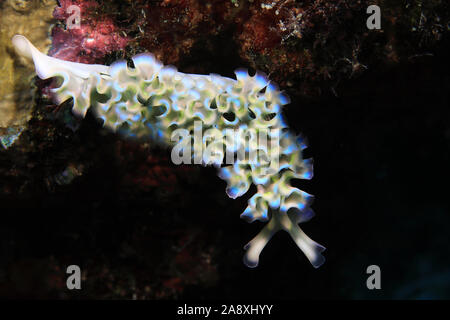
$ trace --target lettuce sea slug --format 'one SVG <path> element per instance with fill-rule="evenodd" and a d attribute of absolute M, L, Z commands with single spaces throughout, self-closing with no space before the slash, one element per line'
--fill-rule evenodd
<path fill-rule="evenodd" d="M 325 248 L 312 240 L 302 231 L 298 224 L 310 220 L 314 214 L 310 207 L 312 196 L 290 185 L 290 179 L 312 179 L 312 160 L 302 158 L 302 151 L 306 146 L 302 138 L 294 135 L 289 131 L 281 112 L 281 106 L 289 103 L 289 98 L 261 72 L 251 76 L 243 69 L 235 70 L 236 80 L 213 74 L 205 75 L 179 73 L 174 66 L 165 66 L 152 55 L 145 53 L 132 57 L 134 68 L 129 67 L 126 61 L 117 61 L 110 66 L 69 62 L 50 57 L 40 52 L 23 36 L 17 34 L 12 40 L 17 52 L 22 56 L 32 59 L 38 76 L 43 79 L 58 77 L 63 81 L 58 88 L 52 89 L 59 104 L 73 97 L 73 112 L 83 118 L 90 107 L 96 117 L 102 120 L 105 127 L 121 132 L 130 137 L 147 138 L 162 144 L 172 146 L 172 160 L 176 163 L 192 163 L 217 166 L 220 178 L 227 181 L 226 193 L 233 199 L 246 193 L 252 184 L 256 184 L 257 192 L 248 200 L 248 206 L 240 216 L 250 222 L 257 220 L 267 222 L 261 232 L 245 246 L 244 263 L 250 267 L 257 267 L 262 249 L 278 230 L 286 230 L 316 269 L 326 261 L 321 253 Z M 256 151 L 249 159 L 242 157 L 241 150 L 248 151 Z M 261 136 L 272 142 L 266 144 Z M 227 161 L 222 163 L 226 153 Z M 180 152 L 184 156 L 180 162 Z"/>

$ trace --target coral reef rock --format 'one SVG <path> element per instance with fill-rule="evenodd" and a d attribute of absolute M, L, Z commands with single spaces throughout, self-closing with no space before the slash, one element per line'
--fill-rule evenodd
<path fill-rule="evenodd" d="M 34 75 L 33 69 L 30 65 L 23 62 L 14 52 L 11 42 L 12 36 L 18 32 L 25 35 L 32 40 L 41 51 L 46 52 L 51 44 L 49 37 L 49 31 L 53 22 L 52 13 L 57 1 L 21 1 L 10 0 L 0 3 L 0 57 L 0 69 L 2 73 L 0 80 L 0 121 L 0 134 L 3 139 L 11 140 L 11 130 L 15 136 L 22 131 L 23 127 L 31 117 L 31 112 L 33 108 L 33 95 L 34 89 L 30 86 L 30 82 Z M 10 144 L 1 144 L 6 148 Z"/>

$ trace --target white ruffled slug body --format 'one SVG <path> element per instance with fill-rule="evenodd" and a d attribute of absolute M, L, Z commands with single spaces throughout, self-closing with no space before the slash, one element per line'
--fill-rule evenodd
<path fill-rule="evenodd" d="M 290 185 L 290 179 L 312 179 L 312 160 L 302 158 L 302 151 L 306 146 L 301 138 L 290 133 L 281 113 L 281 106 L 289 103 L 289 99 L 262 72 L 251 76 L 243 69 L 235 70 L 236 80 L 213 74 L 207 75 L 186 74 L 179 72 L 172 66 L 165 66 L 150 54 L 140 54 L 133 57 L 134 68 L 128 67 L 126 61 L 116 62 L 110 66 L 84 64 L 65 61 L 50 57 L 41 53 L 23 36 L 17 35 L 12 40 L 18 53 L 33 60 L 39 78 L 63 77 L 63 83 L 53 91 L 59 104 L 73 97 L 73 112 L 83 117 L 89 108 L 104 122 L 104 126 L 114 130 L 125 131 L 128 136 L 149 138 L 168 145 L 174 145 L 172 134 L 177 130 L 183 130 L 189 134 L 197 129 L 196 125 L 200 120 L 203 130 L 223 132 L 229 129 L 238 129 L 244 132 L 269 130 L 277 133 L 277 144 L 258 149 L 269 161 L 249 162 L 239 158 L 231 165 L 222 166 L 206 156 L 196 163 L 213 164 L 219 167 L 219 176 L 228 182 L 226 192 L 233 199 L 247 192 L 253 182 L 257 187 L 257 192 L 248 200 L 248 206 L 240 216 L 250 222 L 257 220 L 268 222 L 260 233 L 245 246 L 244 263 L 251 268 L 258 265 L 260 253 L 273 235 L 280 230 L 286 230 L 314 267 L 319 267 L 325 260 L 321 253 L 325 248 L 312 240 L 297 225 L 308 220 L 314 215 L 310 207 L 312 196 Z M 233 141 L 227 140 L 214 146 L 216 152 L 223 155 L 223 150 L 235 152 L 236 142 L 241 143 L 246 138 L 238 137 Z M 211 147 L 204 138 L 200 147 L 204 149 Z"/>

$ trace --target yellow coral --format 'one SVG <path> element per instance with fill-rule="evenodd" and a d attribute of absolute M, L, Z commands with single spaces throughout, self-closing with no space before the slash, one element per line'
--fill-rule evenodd
<path fill-rule="evenodd" d="M 11 42 L 11 37 L 16 33 L 24 34 L 35 43 L 39 50 L 46 52 L 50 45 L 49 32 L 53 21 L 52 17 L 52 13 L 57 1 L 38 1 L 34 0 L 30 1 L 6 0 L 0 6 L 0 71 L 2 75 L 0 78 L 0 110 L 0 134 L 7 134 L 6 128 L 10 127 L 21 128 L 30 118 L 33 105 L 33 90 L 30 85 L 30 81 L 34 76 L 33 68 L 28 64 L 22 58 L 15 55 Z"/>

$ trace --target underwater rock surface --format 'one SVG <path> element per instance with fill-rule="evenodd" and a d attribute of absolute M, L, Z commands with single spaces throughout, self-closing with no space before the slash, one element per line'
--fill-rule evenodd
<path fill-rule="evenodd" d="M 51 44 L 51 40 L 49 34 L 51 26 L 54 21 L 52 14 L 56 1 L 23 1 L 5 0 L 0 3 L 0 68 L 2 76 L 0 78 L 0 133 L 3 137 L 10 136 L 8 127 L 12 128 L 14 132 L 21 131 L 31 116 L 34 103 L 34 90 L 30 84 L 34 74 L 33 69 L 20 58 L 15 55 L 11 42 L 12 36 L 18 32 L 25 35 L 34 42 L 41 51 L 46 52 Z"/>

